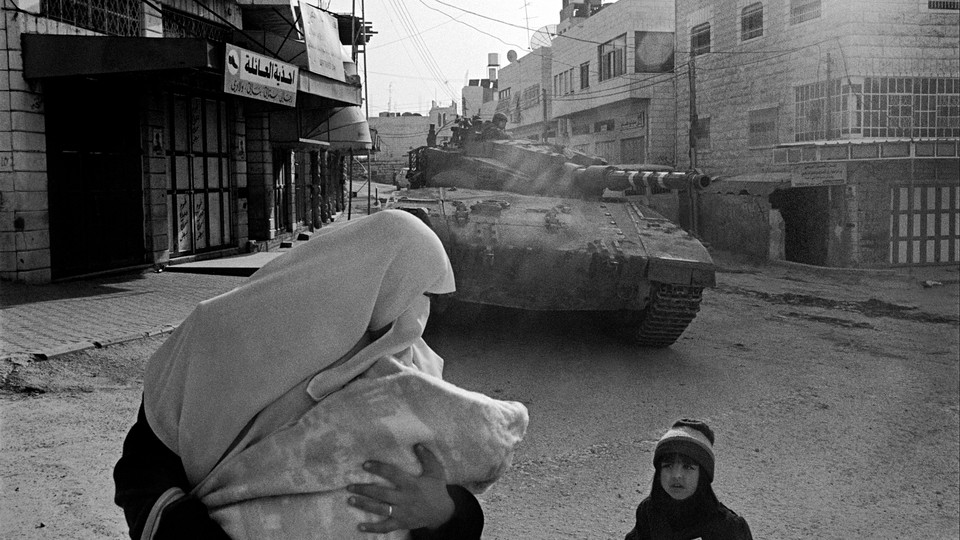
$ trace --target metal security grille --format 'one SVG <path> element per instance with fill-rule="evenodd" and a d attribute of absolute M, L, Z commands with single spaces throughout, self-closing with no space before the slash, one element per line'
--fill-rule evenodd
<path fill-rule="evenodd" d="M 220 42 L 228 42 L 232 35 L 232 30 L 226 26 L 216 24 L 210 21 L 163 6 L 162 11 L 164 37 L 198 37 Z"/>
<path fill-rule="evenodd" d="M 891 189 L 890 248 L 890 263 L 896 265 L 918 265 L 960 262 L 960 187 L 922 185 L 895 187 Z"/>
<path fill-rule="evenodd" d="M 821 0 L 791 0 L 790 5 L 790 23 L 793 25 L 797 24 L 820 17 L 821 13 Z"/>
<path fill-rule="evenodd" d="M 206 251 L 232 245 L 234 228 L 232 202 L 230 195 L 230 179 L 228 133 L 228 119 L 226 102 L 218 98 L 193 95 L 173 94 L 169 103 L 166 148 L 169 182 L 167 193 L 167 207 L 170 231 L 169 246 L 172 254 L 181 255 Z"/>
<path fill-rule="evenodd" d="M 690 43 L 691 55 L 695 56 L 711 52 L 711 30 L 709 22 L 693 27 L 691 30 Z"/>
<path fill-rule="evenodd" d="M 760 2 L 748 6 L 743 9 L 741 15 L 741 40 L 745 41 L 763 36 L 763 6 Z"/>
<path fill-rule="evenodd" d="M 143 4 L 141 0 L 41 0 L 40 7 L 40 15 L 46 18 L 59 21 L 92 31 L 115 36 L 140 36 L 142 31 L 141 22 L 143 18 Z"/>
<path fill-rule="evenodd" d="M 943 77 L 851 77 L 795 87 L 795 141 L 857 137 L 960 137 L 960 79 Z"/>
<path fill-rule="evenodd" d="M 958 10 L 960 10 L 960 0 L 928 0 L 928 9 Z"/>

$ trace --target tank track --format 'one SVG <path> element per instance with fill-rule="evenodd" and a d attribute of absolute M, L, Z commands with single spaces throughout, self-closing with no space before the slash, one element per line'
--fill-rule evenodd
<path fill-rule="evenodd" d="M 675 343 L 699 311 L 703 288 L 701 287 L 653 283 L 649 303 L 643 311 L 631 313 L 630 320 L 621 320 L 621 323 L 626 323 L 627 336 L 635 343 L 642 346 L 658 348 L 665 348 Z"/>

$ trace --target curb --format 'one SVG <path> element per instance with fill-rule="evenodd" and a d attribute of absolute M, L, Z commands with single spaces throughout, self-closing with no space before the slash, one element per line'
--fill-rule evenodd
<path fill-rule="evenodd" d="M 95 348 L 104 348 L 109 346 L 170 333 L 174 331 L 178 325 L 166 325 L 160 328 L 140 333 L 123 336 L 107 340 L 103 340 L 76 342 L 55 347 L 44 351 L 26 352 L 16 352 L 0 356 L 0 362 L 22 365 L 35 361 L 42 361 L 69 354 Z"/>

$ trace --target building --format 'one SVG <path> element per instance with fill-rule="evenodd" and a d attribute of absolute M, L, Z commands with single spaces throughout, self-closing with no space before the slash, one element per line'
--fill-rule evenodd
<path fill-rule="evenodd" d="M 728 179 L 713 186 L 700 202 L 702 235 L 715 246 L 758 253 L 782 252 L 787 260 L 824 266 L 863 267 L 960 263 L 960 164 L 957 145 L 960 138 L 960 2 L 925 0 L 676 0 L 678 147 L 682 162 Z M 762 228 L 747 232 L 749 222 Z"/>
<path fill-rule="evenodd" d="M 555 124 L 552 120 L 551 101 L 549 94 L 552 82 L 552 47 L 542 46 L 519 58 L 514 50 L 507 53 L 508 64 L 500 69 L 497 75 L 498 93 L 496 112 L 503 112 L 508 117 L 507 130 L 516 138 L 524 138 L 536 141 L 549 140 L 556 137 Z"/>
<path fill-rule="evenodd" d="M 368 29 L 354 16 L 326 12 L 304 2 L 295 10 L 287 0 L 113 0 L 109 2 L 7 0 L 0 22 L 0 46 L 5 54 L 0 81 L 0 279 L 39 283 L 122 269 L 156 266 L 262 248 L 329 220 L 343 202 L 341 185 L 345 158 L 352 149 L 370 146 L 365 121 L 356 118 L 362 94 L 354 57 L 362 51 Z"/>
<path fill-rule="evenodd" d="M 612 163 L 653 163 L 667 165 L 675 165 L 676 97 L 674 79 L 674 4 L 672 0 L 623 0 L 600 6 L 598 2 L 564 4 L 556 36 L 551 42 L 552 60 L 550 94 L 552 115 L 557 123 L 557 142 L 581 151 L 598 155 Z"/>
<path fill-rule="evenodd" d="M 447 106 L 442 106 L 432 100 L 429 114 L 425 116 L 418 113 L 406 113 L 385 112 L 367 119 L 370 129 L 377 133 L 378 147 L 371 160 L 371 177 L 374 182 L 391 183 L 394 175 L 402 167 L 407 166 L 409 151 L 427 144 L 427 135 L 432 124 L 437 135 L 436 145 L 442 145 L 449 141 L 452 134 L 451 128 L 457 119 L 457 105 L 454 101 Z"/>
<path fill-rule="evenodd" d="M 468 81 L 468 85 L 462 88 L 462 108 L 464 116 L 469 117 L 479 116 L 483 119 L 487 120 L 491 119 L 495 108 L 498 95 L 498 82 L 496 78 L 496 71 L 493 71 L 494 75 L 493 78 L 479 79 L 472 79 Z"/>

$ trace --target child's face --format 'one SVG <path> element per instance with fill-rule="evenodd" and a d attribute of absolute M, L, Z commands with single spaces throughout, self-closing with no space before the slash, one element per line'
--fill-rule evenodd
<path fill-rule="evenodd" d="M 699 465 L 685 456 L 675 454 L 667 457 L 661 462 L 660 482 L 663 489 L 675 500 L 684 500 L 695 494 L 699 481 Z"/>

